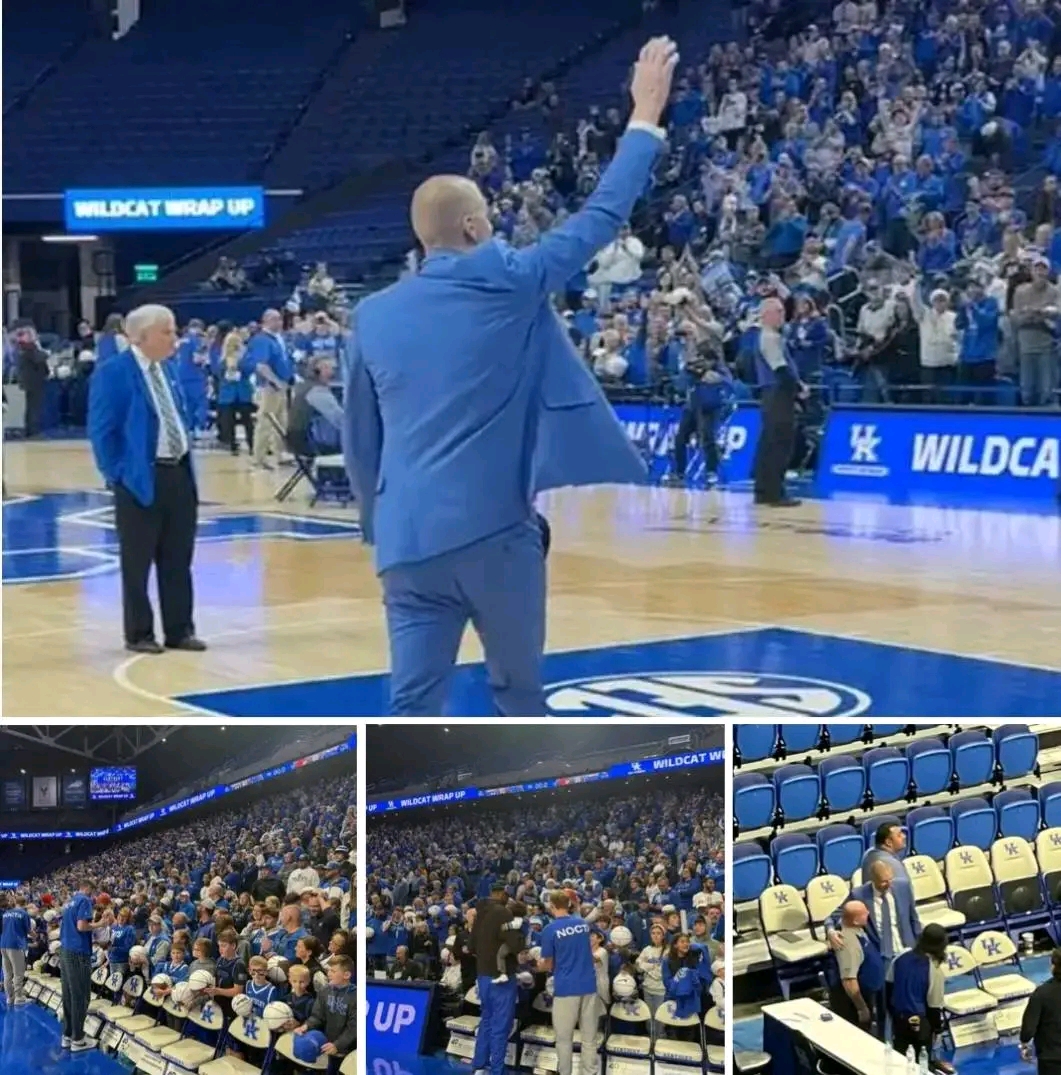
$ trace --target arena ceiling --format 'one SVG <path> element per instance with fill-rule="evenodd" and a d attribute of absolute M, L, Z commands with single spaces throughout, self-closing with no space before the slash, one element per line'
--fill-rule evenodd
<path fill-rule="evenodd" d="M 574 772 L 586 769 L 586 760 L 598 753 L 620 749 L 628 750 L 630 759 L 670 752 L 665 745 L 670 737 L 695 735 L 700 745 L 721 748 L 724 744 L 723 726 L 664 725 L 647 722 L 634 724 L 581 727 L 573 725 L 434 725 L 420 726 L 370 725 L 367 730 L 367 778 L 369 784 L 406 784 L 438 778 L 454 770 L 468 771 L 479 776 L 503 772 L 524 765 L 552 762 L 549 768 L 561 772 L 555 761 L 560 758 Z"/>

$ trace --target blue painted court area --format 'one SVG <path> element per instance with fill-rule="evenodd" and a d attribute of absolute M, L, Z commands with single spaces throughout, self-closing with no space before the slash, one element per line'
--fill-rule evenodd
<path fill-rule="evenodd" d="M 14 498 L 3 505 L 3 584 L 48 583 L 89 578 L 118 572 L 118 541 L 113 519 L 113 503 L 110 494 L 96 491 L 78 491 Z M 304 542 L 338 538 L 357 539 L 361 532 L 357 522 L 260 511 L 240 513 L 210 514 L 211 505 L 202 504 L 197 537 L 198 543 L 226 543 L 235 541 L 280 539 Z"/>
<path fill-rule="evenodd" d="M 828 720 L 862 715 L 960 718 L 1056 716 L 1061 690 L 1061 672 L 781 628 L 772 628 L 546 654 L 545 677 L 550 714 L 557 716 L 730 717 L 780 719 L 802 716 Z M 294 717 L 375 716 L 386 712 L 388 676 L 379 674 L 325 678 L 188 695 L 179 700 L 230 717 L 264 717 L 281 713 Z M 447 713 L 469 716 L 495 716 L 483 664 L 459 666 L 454 676 Z"/>
<path fill-rule="evenodd" d="M 968 1047 L 955 1051 L 943 1051 L 943 1058 L 951 1060 L 957 1068 L 957 1075 L 986 1075 L 990 1072 L 995 1072 L 999 1075 L 1034 1075 L 1037 1067 L 1021 1060 L 1015 1036 L 997 1044 Z M 733 1044 L 735 1050 L 761 1051 L 763 1038 L 761 1015 L 734 1021 L 733 1029 Z M 1048 978 L 1050 973 L 1049 956 L 1037 956 L 1022 961 L 1024 975 L 1039 985 Z"/>
<path fill-rule="evenodd" d="M 18 1008 L 8 1008 L 5 1001 L 0 1001 L 0 1071 L 5 1075 L 128 1075 L 127 1070 L 116 1060 L 93 1050 L 74 1055 L 60 1049 L 61 1031 L 59 1023 L 51 1014 L 34 1003 Z"/>
<path fill-rule="evenodd" d="M 391 1057 L 369 1055 L 367 1065 L 367 1075 L 470 1075 L 471 1063 L 461 1062 L 443 1053 L 430 1056 L 411 1056 Z M 515 1074 L 517 1069 L 506 1067 L 505 1072 Z"/>

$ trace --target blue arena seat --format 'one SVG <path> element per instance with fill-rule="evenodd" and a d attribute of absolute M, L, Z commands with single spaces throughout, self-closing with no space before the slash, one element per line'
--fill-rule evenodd
<path fill-rule="evenodd" d="M 954 821 L 943 807 L 935 806 L 912 809 L 906 816 L 906 822 L 909 835 L 909 849 L 912 854 L 925 855 L 938 862 L 942 861 L 946 854 L 954 844 L 955 826 Z"/>
<path fill-rule="evenodd" d="M 842 723 L 824 725 L 828 737 L 830 746 L 834 747 L 859 742 L 865 734 L 866 725 Z"/>
<path fill-rule="evenodd" d="M 791 756 L 816 750 L 819 745 L 821 737 L 821 725 L 806 723 L 804 724 L 783 724 L 778 726 L 779 743 L 783 742 L 787 755 Z"/>
<path fill-rule="evenodd" d="M 948 788 L 952 773 L 952 757 L 950 752 L 940 739 L 933 738 L 913 742 L 906 747 L 906 755 L 909 761 L 911 778 L 918 796 L 939 794 Z"/>
<path fill-rule="evenodd" d="M 860 761 L 851 755 L 840 754 L 822 759 L 817 768 L 821 780 L 823 797 L 833 815 L 860 808 L 864 800 L 866 788 L 866 773 Z"/>
<path fill-rule="evenodd" d="M 895 748 L 884 747 L 870 750 L 863 755 L 862 761 L 867 777 L 867 789 L 875 804 L 879 805 L 901 800 L 906 796 L 910 781 L 910 764 L 905 755 Z"/>
<path fill-rule="evenodd" d="M 734 810 L 741 832 L 752 830 L 771 824 L 775 810 L 776 796 L 774 785 L 761 772 L 737 773 L 733 780 Z"/>
<path fill-rule="evenodd" d="M 995 759 L 994 745 L 981 730 L 969 730 L 958 733 L 951 737 L 949 744 L 959 788 L 973 787 L 990 781 L 994 771 Z"/>
<path fill-rule="evenodd" d="M 736 746 L 743 763 L 765 760 L 773 755 L 777 734 L 777 725 L 737 725 L 736 730 Z"/>
<path fill-rule="evenodd" d="M 885 738 L 902 733 L 906 726 L 902 724 L 877 724 L 875 723 L 870 725 L 873 736 L 876 739 Z"/>
<path fill-rule="evenodd" d="M 757 842 L 743 842 L 735 845 L 733 849 L 733 878 L 734 892 L 733 897 L 736 902 L 744 902 L 755 900 L 771 884 L 773 871 L 771 859 Z"/>
<path fill-rule="evenodd" d="M 774 837 L 770 844 L 770 856 L 774 864 L 777 883 L 790 885 L 802 891 L 813 877 L 819 872 L 818 848 L 808 835 L 800 833 L 788 833 Z"/>
<path fill-rule="evenodd" d="M 988 851 L 996 838 L 997 826 L 997 817 L 992 806 L 983 797 L 976 797 L 959 801 L 951 805 L 950 813 L 955 825 L 955 845 L 959 847 L 969 845 Z"/>
<path fill-rule="evenodd" d="M 1046 828 L 1061 827 L 1061 782 L 1051 782 L 1040 786 L 1039 791 L 1039 798 L 1043 823 Z"/>
<path fill-rule="evenodd" d="M 818 830 L 815 837 L 819 852 L 819 858 L 823 872 L 849 879 L 861 863 L 864 851 L 861 834 L 852 826 L 845 824 L 832 824 Z"/>
<path fill-rule="evenodd" d="M 1038 737 L 1024 724 L 1007 724 L 994 730 L 993 737 L 997 760 L 1001 768 L 1003 780 L 1010 780 L 1031 774 L 1036 766 L 1039 746 Z"/>
<path fill-rule="evenodd" d="M 777 801 L 786 822 L 801 820 L 814 816 L 817 811 L 821 796 L 819 775 L 816 770 L 804 764 L 790 764 L 779 767 L 773 774 L 773 780 L 777 796 Z"/>
<path fill-rule="evenodd" d="M 1003 837 L 1019 836 L 1032 844 L 1039 829 L 1040 817 L 1040 805 L 1038 800 L 1029 789 L 1011 789 L 1001 792 L 995 796 L 993 804 L 997 819 L 999 835 Z"/>

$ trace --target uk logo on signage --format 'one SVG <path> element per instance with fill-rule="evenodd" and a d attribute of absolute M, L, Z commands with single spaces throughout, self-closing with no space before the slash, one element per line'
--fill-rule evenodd
<path fill-rule="evenodd" d="M 881 463 L 879 453 L 883 438 L 879 435 L 875 424 L 853 423 L 850 428 L 849 441 L 850 450 L 849 461 L 832 464 L 833 473 L 868 477 L 886 477 L 889 473 L 888 466 Z"/>

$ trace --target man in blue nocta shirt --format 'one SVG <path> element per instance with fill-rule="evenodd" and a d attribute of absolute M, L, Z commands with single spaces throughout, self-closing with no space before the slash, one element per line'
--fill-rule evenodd
<path fill-rule="evenodd" d="M 13 905 L 4 910 L 2 917 L 2 930 L 0 930 L 0 954 L 2 958 L 3 976 L 9 1001 L 16 1006 L 21 1006 L 27 1003 L 23 992 L 29 934 L 32 930 L 32 922 L 26 908 L 26 898 L 20 895 L 15 898 Z"/>
<path fill-rule="evenodd" d="M 555 918 L 542 931 L 540 944 L 542 957 L 540 969 L 553 972 L 554 994 L 552 1013 L 558 1063 L 558 1075 L 571 1075 L 572 1067 L 574 1029 L 577 1023 L 581 1033 L 580 1075 L 597 1075 L 599 1063 L 596 1047 L 587 1047 L 587 1043 L 595 1042 L 597 1030 L 597 983 L 590 942 L 591 926 L 580 917 L 571 913 L 571 902 L 567 892 L 559 891 L 552 894 L 550 902 Z"/>

